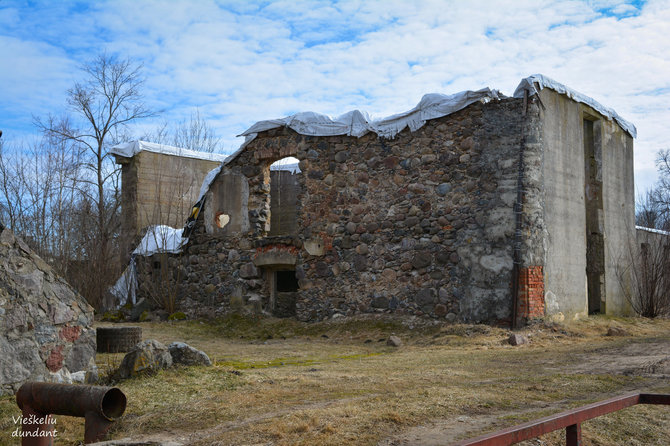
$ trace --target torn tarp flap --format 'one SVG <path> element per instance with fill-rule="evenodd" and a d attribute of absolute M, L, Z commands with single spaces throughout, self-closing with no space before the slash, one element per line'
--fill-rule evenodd
<path fill-rule="evenodd" d="M 199 195 L 196 203 L 201 201 L 207 191 L 208 191 L 211 184 L 221 170 L 224 164 L 220 164 L 220 165 L 208 172 L 204 179 L 200 189 Z"/>
<path fill-rule="evenodd" d="M 110 293 L 119 299 L 119 306 L 123 306 L 127 303 L 131 303 L 134 305 L 136 302 L 137 278 L 134 255 L 131 259 L 129 264 L 115 284 L 108 289 Z"/>
<path fill-rule="evenodd" d="M 566 96 L 571 99 L 589 106 L 608 119 L 616 121 L 620 127 L 635 139 L 637 135 L 636 127 L 631 123 L 622 118 L 616 111 L 601 104 L 592 98 L 576 91 L 548 77 L 541 74 L 535 74 L 521 80 L 513 95 L 516 98 L 524 98 L 524 90 L 528 91 L 530 95 L 536 94 L 544 88 L 548 88 Z"/>

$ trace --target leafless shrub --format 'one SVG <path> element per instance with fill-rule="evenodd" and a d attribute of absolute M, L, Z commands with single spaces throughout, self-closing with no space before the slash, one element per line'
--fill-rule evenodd
<path fill-rule="evenodd" d="M 626 298 L 635 312 L 641 316 L 652 318 L 666 315 L 670 315 L 670 235 L 662 231 L 646 229 L 637 229 L 639 246 L 631 243 L 626 249 L 624 262 L 619 262 L 626 267 L 620 267 L 616 269 L 616 275 Z"/>
<path fill-rule="evenodd" d="M 217 136 L 215 131 L 209 123 L 200 115 L 199 108 L 191 115 L 188 121 L 182 121 L 173 126 L 165 122 L 153 131 L 143 136 L 142 139 L 160 144 L 170 145 L 179 148 L 210 153 L 219 152 L 223 149 L 223 144 L 221 138 Z"/>

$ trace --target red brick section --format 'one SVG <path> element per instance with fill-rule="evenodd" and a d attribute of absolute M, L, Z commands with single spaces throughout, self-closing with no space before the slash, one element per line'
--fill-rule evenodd
<path fill-rule="evenodd" d="M 523 322 L 534 319 L 543 317 L 545 309 L 544 294 L 544 287 L 543 266 L 531 266 L 526 268 L 521 268 L 519 275 L 519 287 L 517 303 L 517 321 Z"/>
<path fill-rule="evenodd" d="M 300 249 L 296 247 L 291 245 L 277 244 L 271 244 L 266 246 L 257 248 L 254 258 L 257 258 L 258 254 L 265 253 L 271 251 L 279 252 L 283 251 L 295 255 L 299 255 Z"/>

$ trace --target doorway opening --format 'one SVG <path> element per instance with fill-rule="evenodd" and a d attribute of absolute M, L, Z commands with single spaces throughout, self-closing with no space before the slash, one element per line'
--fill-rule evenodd
<path fill-rule="evenodd" d="M 272 314 L 277 317 L 294 317 L 296 314 L 296 302 L 299 290 L 299 283 L 294 269 L 272 270 L 268 271 L 268 277 L 270 292 L 270 298 L 269 303 Z"/>

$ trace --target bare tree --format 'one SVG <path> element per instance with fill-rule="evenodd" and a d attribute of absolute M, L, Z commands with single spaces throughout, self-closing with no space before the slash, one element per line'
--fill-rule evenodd
<path fill-rule="evenodd" d="M 162 124 L 153 132 L 146 134 L 142 138 L 156 143 L 163 144 L 196 151 L 200 151 L 209 153 L 218 152 L 222 149 L 222 143 L 221 138 L 217 136 L 215 131 L 212 127 L 200 114 L 198 109 L 191 115 L 189 121 L 180 121 L 172 130 L 170 125 L 166 121 Z"/>
<path fill-rule="evenodd" d="M 78 163 L 76 152 L 67 144 L 58 144 L 42 139 L 7 150 L 0 146 L 0 209 L 3 219 L 14 231 L 22 236 L 40 256 L 50 261 L 62 274 L 66 272 L 67 259 L 69 255 L 69 231 L 71 210 L 78 197 L 76 186 L 78 182 L 77 167 Z"/>
<path fill-rule="evenodd" d="M 670 315 L 670 235 L 664 231 L 644 229 L 638 231 L 637 237 L 639 245 L 627 245 L 624 255 L 626 261 L 619 264 L 628 266 L 617 268 L 616 275 L 626 298 L 635 312 L 641 316 L 653 318 L 660 316 Z"/>
<path fill-rule="evenodd" d="M 3 223 L 16 231 L 18 228 L 23 216 L 23 210 L 24 182 L 20 180 L 20 175 L 23 170 L 21 165 L 22 161 L 16 154 L 8 151 L 5 146 L 4 142 L 0 138 L 0 185 L 2 197 L 0 203 L 0 213 Z"/>
<path fill-rule="evenodd" d="M 57 119 L 50 115 L 45 121 L 36 118 L 37 125 L 51 138 L 57 141 L 73 143 L 79 151 L 80 166 L 83 170 L 78 189 L 84 203 L 91 206 L 89 215 L 95 222 L 95 233 L 91 240 L 94 245 L 85 251 L 91 272 L 89 276 L 96 278 L 84 289 L 80 289 L 93 305 L 99 304 L 109 283 L 116 272 L 108 270 L 109 266 L 118 263 L 111 260 L 114 255 L 113 244 L 119 221 L 118 214 L 120 203 L 118 186 L 120 173 L 108 154 L 108 148 L 122 139 L 130 123 L 154 115 L 144 104 L 141 89 L 143 82 L 140 72 L 142 67 L 127 59 L 122 60 L 102 53 L 94 60 L 82 66 L 85 77 L 84 82 L 78 82 L 69 90 L 67 100 L 71 115 Z"/>
<path fill-rule="evenodd" d="M 199 109 L 196 109 L 195 113 L 191 114 L 189 122 L 184 121 L 180 122 L 174 132 L 173 145 L 177 147 L 193 150 L 206 152 L 210 153 L 218 151 L 221 145 L 221 139 L 217 137 L 212 127 L 200 116 Z"/>
<path fill-rule="evenodd" d="M 665 225 L 663 219 L 662 213 L 656 202 L 656 194 L 654 188 L 641 195 L 639 195 L 636 201 L 636 212 L 635 219 L 636 225 L 647 228 L 662 229 Z"/>
<path fill-rule="evenodd" d="M 670 149 L 660 150 L 657 157 L 657 167 L 659 175 L 659 180 L 654 190 L 654 203 L 660 215 L 663 225 L 663 229 L 670 229 Z"/>

